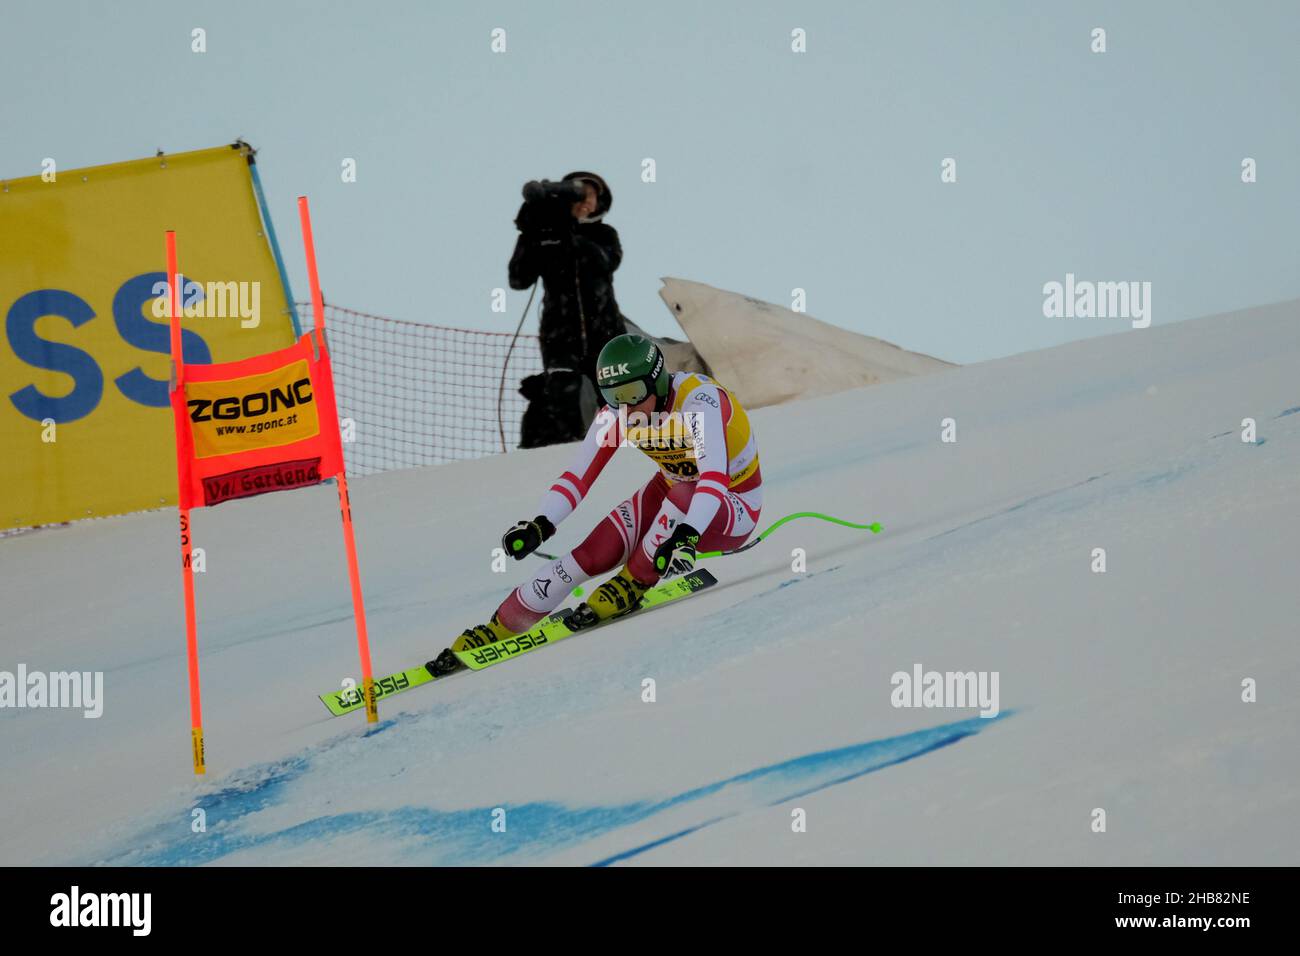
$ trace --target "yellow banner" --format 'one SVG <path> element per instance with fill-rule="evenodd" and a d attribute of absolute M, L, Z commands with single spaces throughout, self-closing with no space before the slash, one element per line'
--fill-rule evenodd
<path fill-rule="evenodd" d="M 270 372 L 233 380 L 186 383 L 186 395 L 196 458 L 207 458 L 261 448 L 284 446 L 319 434 L 319 421 L 306 360 L 289 364 Z"/>
<path fill-rule="evenodd" d="M 0 528 L 27 526 L 157 507 L 177 502 L 176 463 L 168 388 L 171 369 L 166 304 L 165 230 L 175 229 L 183 284 L 183 347 L 187 364 L 235 361 L 290 346 L 295 340 L 289 304 L 265 230 L 253 186 L 249 146 L 238 145 L 76 170 L 47 169 L 43 175 L 0 182 L 0 306 L 5 316 L 0 371 Z"/>

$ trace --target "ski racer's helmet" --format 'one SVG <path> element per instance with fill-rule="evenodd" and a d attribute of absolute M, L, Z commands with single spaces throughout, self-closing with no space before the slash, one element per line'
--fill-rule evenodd
<path fill-rule="evenodd" d="M 665 356 L 655 342 L 639 334 L 630 333 L 617 336 L 608 341 L 599 354 L 597 362 L 597 383 L 603 398 L 610 407 L 638 404 L 652 394 L 657 396 L 656 406 L 667 396 L 671 385 L 671 375 L 666 366 Z"/>

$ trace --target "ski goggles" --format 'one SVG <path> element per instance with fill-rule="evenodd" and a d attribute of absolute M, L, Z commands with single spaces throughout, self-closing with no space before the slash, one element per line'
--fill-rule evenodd
<path fill-rule="evenodd" d="M 645 400 L 650 394 L 649 384 L 645 380 L 641 379 L 617 385 L 607 386 L 601 386 L 600 391 L 606 403 L 611 407 L 616 407 L 620 405 L 635 405 Z"/>

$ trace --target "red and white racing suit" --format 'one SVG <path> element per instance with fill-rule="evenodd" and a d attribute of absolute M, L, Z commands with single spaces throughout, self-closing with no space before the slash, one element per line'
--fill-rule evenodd
<path fill-rule="evenodd" d="M 498 608 L 498 619 L 515 633 L 521 633 L 555 610 L 578 584 L 627 563 L 634 578 L 650 584 L 659 578 L 652 556 L 680 520 L 699 531 L 698 551 L 727 550 L 740 547 L 756 528 L 763 502 L 757 446 L 744 409 L 727 389 L 701 373 L 675 372 L 665 409 L 669 413 L 646 422 L 604 406 L 595 418 L 572 463 L 546 492 L 539 509 L 556 527 L 575 510 L 616 450 L 624 444 L 632 444 L 654 460 L 659 469 L 639 490 L 616 506 L 577 547 L 543 566 L 543 570 L 514 590 Z"/>

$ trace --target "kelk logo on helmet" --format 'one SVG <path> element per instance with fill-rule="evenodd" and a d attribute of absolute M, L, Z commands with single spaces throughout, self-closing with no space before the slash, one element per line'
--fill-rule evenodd
<path fill-rule="evenodd" d="M 628 363 L 621 363 L 616 366 L 605 366 L 598 369 L 598 379 L 604 381 L 621 376 L 629 374 Z"/>

